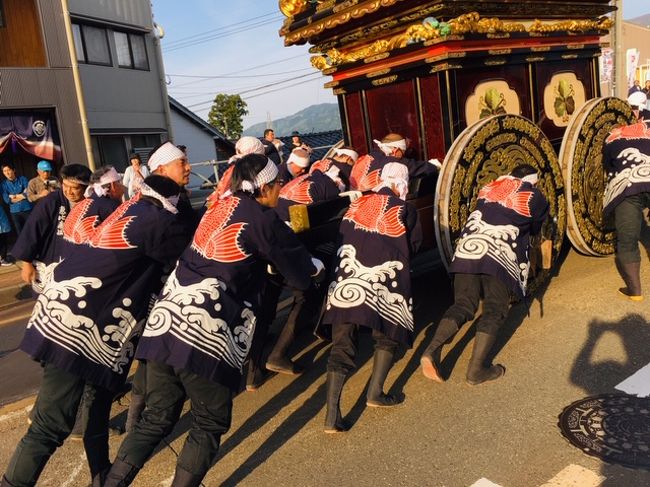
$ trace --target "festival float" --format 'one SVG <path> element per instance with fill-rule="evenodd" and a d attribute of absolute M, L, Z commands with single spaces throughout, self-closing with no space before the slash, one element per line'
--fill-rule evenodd
<path fill-rule="evenodd" d="M 425 160 L 435 158 L 445 162 L 436 181 L 419 181 L 412 185 L 410 198 L 416 205 L 430 245 L 435 239 L 442 261 L 447 265 L 453 254 L 454 243 L 475 205 L 479 188 L 512 169 L 520 159 L 538 168 L 541 177 L 538 185 L 549 201 L 552 214 L 544 234 L 553 242 L 553 260 L 557 258 L 566 234 L 579 252 L 590 255 L 608 255 L 614 252 L 614 233 L 601 211 L 606 177 L 601 165 L 601 151 L 607 134 L 613 126 L 634 122 L 630 105 L 617 98 L 600 98 L 598 62 L 601 38 L 614 24 L 607 15 L 614 9 L 607 0 L 484 1 L 342 0 L 280 0 L 279 5 L 286 19 L 280 31 L 286 46 L 310 43 L 311 64 L 331 79 L 326 85 L 338 98 L 345 143 L 362 153 L 370 151 L 373 140 L 395 131 L 411 140 L 409 157 Z"/>

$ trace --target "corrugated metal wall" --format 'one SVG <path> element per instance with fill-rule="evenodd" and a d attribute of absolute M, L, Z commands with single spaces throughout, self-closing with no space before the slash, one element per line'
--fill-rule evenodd
<path fill-rule="evenodd" d="M 69 7 L 70 13 L 100 19 L 121 23 L 136 25 L 147 28 L 152 28 L 152 16 L 150 4 L 150 0 L 69 0 Z"/>

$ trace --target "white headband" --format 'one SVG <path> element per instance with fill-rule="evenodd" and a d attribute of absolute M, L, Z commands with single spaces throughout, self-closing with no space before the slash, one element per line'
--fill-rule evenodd
<path fill-rule="evenodd" d="M 106 196 L 107 190 L 103 187 L 114 182 L 120 181 L 122 179 L 117 171 L 112 167 L 104 174 L 103 174 L 98 182 L 88 186 L 84 194 L 86 198 L 91 196 L 93 191 L 97 196 L 101 197 Z"/>
<path fill-rule="evenodd" d="M 278 169 L 274 162 L 267 158 L 267 163 L 263 170 L 258 173 L 254 181 L 250 181 L 246 180 L 242 181 L 241 186 L 241 190 L 252 193 L 263 185 L 269 183 L 277 178 L 278 174 Z"/>
<path fill-rule="evenodd" d="M 378 140 L 372 140 L 384 154 L 388 156 L 391 155 L 393 149 L 397 148 L 401 150 L 402 152 L 406 151 L 407 146 L 405 138 L 399 140 L 385 143 Z"/>
<path fill-rule="evenodd" d="M 168 141 L 156 150 L 151 156 L 148 161 L 148 166 L 152 173 L 156 171 L 159 167 L 167 164 L 179 159 L 186 157 L 182 151 L 172 143 Z"/>
<path fill-rule="evenodd" d="M 298 155 L 294 152 L 292 152 L 288 158 L 287 160 L 287 164 L 292 163 L 299 167 L 304 168 L 308 167 L 309 165 L 309 156 L 303 157 Z"/>
<path fill-rule="evenodd" d="M 535 185 L 538 181 L 538 174 L 536 173 L 532 173 L 534 174 L 527 175 L 521 178 L 522 181 L 530 183 L 531 185 Z"/>
<path fill-rule="evenodd" d="M 394 184 L 398 192 L 400 199 L 405 200 L 408 193 L 408 168 L 406 165 L 399 163 L 387 163 L 383 168 L 381 174 L 381 183 L 372 189 L 373 192 L 377 192 L 383 188 L 391 188 Z"/>
<path fill-rule="evenodd" d="M 341 192 L 346 190 L 346 187 L 339 175 L 340 175 L 340 171 L 339 167 L 333 165 L 323 174 L 332 180 L 335 183 L 339 190 Z"/>
<path fill-rule="evenodd" d="M 140 191 L 143 196 L 147 196 L 155 199 L 159 201 L 163 206 L 166 210 L 173 214 L 179 213 L 176 207 L 179 199 L 178 195 L 167 197 L 165 197 L 143 182 L 141 185 Z"/>
<path fill-rule="evenodd" d="M 335 149 L 334 153 L 338 156 L 343 155 L 348 156 L 353 159 L 354 162 L 356 162 L 359 156 L 357 152 L 353 150 L 349 149 Z"/>

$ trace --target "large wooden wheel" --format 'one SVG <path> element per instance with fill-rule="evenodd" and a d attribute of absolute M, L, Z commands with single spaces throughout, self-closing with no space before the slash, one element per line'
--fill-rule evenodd
<path fill-rule="evenodd" d="M 448 268 L 453 256 L 455 244 L 471 212 L 475 209 L 478 193 L 481 187 L 500 176 L 508 173 L 522 162 L 538 168 L 540 176 L 538 187 L 549 201 L 551 217 L 545 226 L 544 234 L 553 241 L 553 260 L 559 255 L 566 228 L 566 208 L 563 178 L 556 154 L 550 142 L 538 126 L 524 117 L 513 115 L 498 115 L 481 120 L 464 130 L 454 142 L 447 154 L 437 183 L 434 222 L 437 243 L 444 265 Z M 532 268 L 529 289 L 533 290 L 539 285 L 542 274 Z"/>
<path fill-rule="evenodd" d="M 612 254 L 615 250 L 615 234 L 612 223 L 603 220 L 603 198 L 606 182 L 606 177 L 602 164 L 602 155 L 606 137 L 615 126 L 626 125 L 634 122 L 635 118 L 631 108 L 626 102 L 618 98 L 592 98 L 572 116 L 563 139 L 559 157 L 564 179 L 567 204 L 567 234 L 575 249 L 586 255 L 601 256 Z"/>

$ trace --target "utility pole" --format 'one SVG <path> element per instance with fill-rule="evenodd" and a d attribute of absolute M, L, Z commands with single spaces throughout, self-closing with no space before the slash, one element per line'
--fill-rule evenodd
<path fill-rule="evenodd" d="M 613 49 L 614 62 L 613 85 L 614 96 L 627 100 L 627 90 L 626 55 L 623 51 L 622 35 L 623 31 L 622 14 L 623 0 L 613 0 L 613 4 L 616 8 L 614 15 L 614 29 L 612 37 L 613 39 L 612 45 Z"/>

